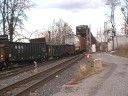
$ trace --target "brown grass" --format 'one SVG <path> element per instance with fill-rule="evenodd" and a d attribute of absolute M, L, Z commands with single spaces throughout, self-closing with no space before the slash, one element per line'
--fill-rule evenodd
<path fill-rule="evenodd" d="M 125 57 L 128 57 L 128 44 L 120 46 L 119 46 L 115 52 L 112 54 Z"/>
<path fill-rule="evenodd" d="M 80 65 L 80 67 L 77 72 L 74 74 L 73 79 L 69 82 L 69 85 L 72 85 L 73 84 L 74 85 L 74 84 L 78 84 L 80 81 L 90 76 L 101 72 L 108 67 L 107 66 L 103 64 L 103 68 L 95 68 L 89 65 L 91 65 L 91 63 L 90 64 L 87 64 L 87 67 L 85 63 L 84 65 Z M 82 67 L 86 67 L 86 69 L 83 68 Z M 81 67 L 81 66 L 83 66 Z"/>

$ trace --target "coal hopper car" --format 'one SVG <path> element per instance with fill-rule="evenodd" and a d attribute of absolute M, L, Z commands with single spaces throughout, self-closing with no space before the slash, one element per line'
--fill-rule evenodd
<path fill-rule="evenodd" d="M 3 35 L 5 36 L 0 36 L 0 69 L 5 68 L 14 64 L 18 64 L 18 65 L 23 63 L 24 62 L 30 63 L 34 61 L 34 60 L 38 61 L 41 60 L 41 59 L 46 57 L 46 42 L 36 43 L 32 42 L 34 43 L 30 42 L 32 43 L 13 42 L 9 42 L 8 37 L 7 35 Z"/>

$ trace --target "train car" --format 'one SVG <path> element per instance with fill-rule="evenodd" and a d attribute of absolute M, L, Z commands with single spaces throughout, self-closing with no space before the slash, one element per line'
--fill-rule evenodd
<path fill-rule="evenodd" d="M 43 56 L 43 57 L 41 57 L 41 59 L 46 60 L 47 57 L 47 44 L 46 44 L 46 39 L 44 37 L 43 38 L 34 38 L 34 39 L 30 39 L 30 44 L 34 45 L 32 46 L 32 52 L 37 54 L 35 54 L 34 58 L 36 58 L 36 61 L 38 59 L 40 60 L 40 57 L 37 56 L 39 54 L 39 56 Z M 36 46 L 36 45 L 38 45 Z M 39 49 L 37 50 L 37 49 Z M 43 54 L 41 55 L 41 54 Z M 39 50 L 39 51 L 38 51 Z M 37 57 L 36 56 L 37 56 Z"/>
<path fill-rule="evenodd" d="M 8 53 L 10 56 L 9 61 L 15 62 L 16 61 L 31 61 L 36 60 L 37 61 L 42 59 L 40 58 L 44 58 L 46 53 L 46 43 L 28 43 L 14 42 L 9 42 L 8 45 Z"/>
<path fill-rule="evenodd" d="M 50 58 L 56 58 L 61 57 L 61 55 L 63 51 L 61 51 L 62 47 L 62 45 L 51 45 L 47 44 L 46 47 L 46 59 L 47 57 L 46 61 L 47 60 Z M 37 43 L 46 42 L 45 38 L 36 38 L 34 39 L 30 39 L 30 42 L 33 43 Z"/>
<path fill-rule="evenodd" d="M 91 52 L 90 48 L 91 50 L 93 46 L 91 45 L 95 45 L 96 47 L 95 51 L 96 49 L 97 51 L 98 42 L 91 32 L 89 27 L 87 26 L 89 25 L 78 25 L 80 26 L 76 26 L 76 35 L 80 35 L 82 37 L 86 39 L 86 48 L 87 46 L 86 51 L 90 52 L 88 51 L 90 50 Z M 93 49 L 93 51 L 94 51 L 94 50 Z"/>
<path fill-rule="evenodd" d="M 75 52 L 77 53 L 81 52 L 86 51 L 86 42 L 85 38 L 84 38 L 80 36 L 73 35 L 69 35 L 65 37 L 65 44 L 74 45 L 75 45 Z"/>
<path fill-rule="evenodd" d="M 10 65 L 14 63 L 17 63 L 18 61 L 18 65 L 19 64 L 23 62 L 33 62 L 34 60 L 39 61 L 42 59 L 44 59 L 46 56 L 46 42 L 36 43 L 28 43 L 14 42 L 10 42 L 9 43 L 8 38 L 5 38 L 3 39 L 4 36 L 1 36 L 0 39 L 0 68 Z"/>
<path fill-rule="evenodd" d="M 73 45 L 64 44 L 60 45 L 47 45 L 48 50 L 47 48 L 48 52 L 47 50 L 48 56 L 50 58 L 55 58 L 53 59 L 58 58 L 69 56 L 72 55 L 76 54 L 75 53 L 75 46 Z"/>
<path fill-rule="evenodd" d="M 48 58 L 53 58 L 51 59 L 55 58 L 53 59 L 57 58 L 60 58 L 66 56 L 65 45 L 47 45 L 47 50 Z"/>
<path fill-rule="evenodd" d="M 79 35 L 84 38 L 87 38 L 87 35 L 91 34 L 91 43 L 93 44 L 97 44 L 97 40 L 96 39 L 91 32 L 89 27 L 87 26 L 89 25 L 78 25 L 80 26 L 76 26 L 76 35 L 78 36 Z"/>
<path fill-rule="evenodd" d="M 75 54 L 75 45 L 73 44 L 74 45 L 65 44 L 65 49 L 64 47 L 66 54 L 66 56 L 73 55 Z"/>
<path fill-rule="evenodd" d="M 86 51 L 86 39 L 82 37 L 79 35 L 78 38 L 79 38 L 80 46 L 80 51 L 82 52 Z"/>
<path fill-rule="evenodd" d="M 54 59 L 68 56 L 76 54 L 75 53 L 75 45 L 63 44 L 61 45 L 47 45 L 47 48 L 48 58 L 54 58 Z"/>
<path fill-rule="evenodd" d="M 46 42 L 46 41 L 45 37 L 41 37 L 43 38 L 38 38 L 30 39 L 30 43 L 39 43 Z"/>

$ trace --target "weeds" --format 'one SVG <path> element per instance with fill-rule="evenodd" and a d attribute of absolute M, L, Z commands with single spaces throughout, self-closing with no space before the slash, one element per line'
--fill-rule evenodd
<path fill-rule="evenodd" d="M 84 64 L 80 65 L 79 69 L 77 70 L 73 77 L 73 79 L 69 82 L 70 86 L 72 84 L 77 84 L 82 80 L 94 74 L 96 74 L 102 71 L 103 71 L 104 67 L 106 67 L 106 65 L 103 65 L 102 68 L 94 67 L 93 68 L 92 63 L 87 63 L 89 64 Z M 91 62 L 92 62 L 92 61 L 91 60 Z"/>
<path fill-rule="evenodd" d="M 119 46 L 115 52 L 112 54 L 125 57 L 128 57 L 128 44 L 120 46 Z"/>

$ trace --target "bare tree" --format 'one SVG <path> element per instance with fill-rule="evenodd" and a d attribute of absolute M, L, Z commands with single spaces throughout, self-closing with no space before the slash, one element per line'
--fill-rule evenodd
<path fill-rule="evenodd" d="M 22 30 L 15 31 L 13 39 L 14 42 L 18 42 L 18 41 L 22 42 L 26 41 L 25 42 L 30 40 L 32 37 L 33 35 L 35 37 L 40 35 L 38 31 L 37 33 L 38 30 L 34 31 L 31 32 L 25 29 L 20 29 Z M 25 37 L 26 34 L 24 35 L 23 31 L 24 32 L 28 33 L 27 34 L 27 37 L 26 35 Z M 19 31 L 20 31 L 20 32 L 19 33 Z"/>
<path fill-rule="evenodd" d="M 124 22 L 124 27 L 125 35 L 128 35 L 128 0 L 123 0 L 121 7 L 121 11 L 123 15 L 125 23 Z"/>
<path fill-rule="evenodd" d="M 24 18 L 25 20 L 27 19 L 27 15 L 25 13 L 26 10 L 30 9 L 33 5 L 29 0 L 0 0 L 0 12 L 2 19 L 1 17 L 1 21 L 0 23 L 2 24 L 3 34 L 9 34 L 10 36 L 10 41 L 13 41 L 13 35 L 16 29 L 16 28 L 20 27 L 19 28 L 23 27 L 23 22 Z"/>
<path fill-rule="evenodd" d="M 109 18 L 108 22 L 112 25 L 111 26 L 112 38 L 113 42 L 113 48 L 112 48 L 114 51 L 114 37 L 116 36 L 115 23 L 115 12 L 116 8 L 120 3 L 120 1 L 118 0 L 107 0 L 106 5 L 108 5 L 110 9 L 110 14 L 107 14 L 107 15 Z"/>
<path fill-rule="evenodd" d="M 110 14 L 108 14 L 109 20 L 108 22 L 112 23 L 111 24 L 112 29 L 113 31 L 112 30 L 114 37 L 116 35 L 115 30 L 115 13 L 116 7 L 120 4 L 119 0 L 107 0 L 106 5 L 108 5 L 110 9 Z"/>
<path fill-rule="evenodd" d="M 104 32 L 101 28 L 101 26 L 99 31 L 97 27 L 97 36 L 96 36 L 98 41 L 102 43 L 103 42 L 105 42 L 105 37 Z"/>
<path fill-rule="evenodd" d="M 70 25 L 66 22 L 61 19 L 57 20 L 59 21 L 53 20 L 53 22 L 49 28 L 49 32 L 48 30 L 47 33 L 45 37 L 52 39 L 51 40 L 47 39 L 49 40 L 47 41 L 51 41 L 52 44 L 64 44 L 65 42 L 64 43 L 65 39 L 65 36 L 69 34 L 72 34 L 73 33 Z"/>

